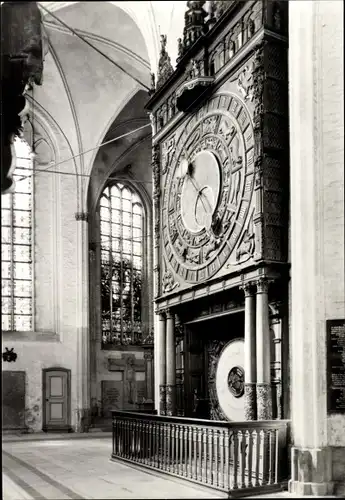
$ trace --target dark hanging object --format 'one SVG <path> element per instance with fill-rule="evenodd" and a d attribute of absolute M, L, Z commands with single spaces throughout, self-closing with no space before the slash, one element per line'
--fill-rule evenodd
<path fill-rule="evenodd" d="M 13 160 L 12 149 L 13 140 L 20 135 L 22 130 L 22 122 L 19 114 L 23 112 L 26 104 L 26 100 L 23 94 L 27 88 L 33 84 L 41 85 L 43 70 L 43 28 L 41 20 L 41 15 L 36 2 L 5 2 L 1 6 L 1 113 L 1 193 L 7 193 L 13 186 L 12 173 L 15 165 Z"/>
<path fill-rule="evenodd" d="M 14 348 L 12 348 L 9 350 L 6 346 L 4 354 L 3 352 L 2 355 L 2 357 L 4 362 L 15 362 L 17 358 L 17 354 L 14 352 Z"/>
<path fill-rule="evenodd" d="M 167 42 L 167 35 L 161 35 L 161 48 L 159 61 L 158 68 L 158 73 L 156 89 L 162 86 L 168 79 L 174 71 L 172 66 L 170 57 L 167 52 L 166 48 Z"/>
<path fill-rule="evenodd" d="M 187 5 L 188 9 L 185 13 L 185 25 L 183 35 L 183 43 L 184 51 L 187 51 L 196 41 L 199 38 L 205 33 L 206 27 L 205 22 L 205 18 L 207 14 L 203 7 L 206 2 L 198 0 L 191 0 L 187 1 Z"/>

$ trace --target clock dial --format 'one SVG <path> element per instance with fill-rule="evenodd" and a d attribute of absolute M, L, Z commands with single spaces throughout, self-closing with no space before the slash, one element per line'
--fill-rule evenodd
<path fill-rule="evenodd" d="M 221 178 L 220 175 L 220 168 L 217 159 L 214 154 L 208 151 L 202 151 L 197 153 L 194 159 L 189 163 L 189 167 L 185 175 L 181 193 L 181 209 L 182 219 L 186 228 L 192 233 L 198 233 L 205 228 L 210 230 L 212 218 L 217 204 L 219 195 Z"/>
<path fill-rule="evenodd" d="M 170 157 L 165 180 L 162 214 L 163 225 L 162 230 L 165 254 L 170 265 L 186 282 L 197 282 L 208 278 L 215 274 L 229 257 L 237 242 L 246 219 L 253 190 L 253 161 L 254 147 L 252 123 L 246 107 L 238 98 L 227 94 L 215 96 L 188 121 Z"/>

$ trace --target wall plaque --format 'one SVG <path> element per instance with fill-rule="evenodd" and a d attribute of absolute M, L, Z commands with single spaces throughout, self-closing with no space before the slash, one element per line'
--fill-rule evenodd
<path fill-rule="evenodd" d="M 101 385 L 102 389 L 102 403 L 103 415 L 107 418 L 111 416 L 111 410 L 119 410 L 123 408 L 123 381 L 103 380 Z"/>
<path fill-rule="evenodd" d="M 327 413 L 345 413 L 345 319 L 339 320 L 326 320 L 327 342 L 327 380 L 328 390 Z"/>

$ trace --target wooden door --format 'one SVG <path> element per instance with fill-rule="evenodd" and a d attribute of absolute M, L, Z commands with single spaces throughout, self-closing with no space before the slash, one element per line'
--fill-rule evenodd
<path fill-rule="evenodd" d="M 49 369 L 44 371 L 44 382 L 43 387 L 44 393 L 43 395 L 45 404 L 43 430 L 57 430 L 61 431 L 70 429 L 70 374 L 69 370 L 59 369 Z"/>
<path fill-rule="evenodd" d="M 204 340 L 198 328 L 187 328 L 186 337 L 186 347 L 185 351 L 186 355 L 185 360 L 185 416 L 195 417 L 195 404 L 197 398 L 203 400 L 206 398 L 207 370 L 205 373 L 205 351 Z"/>

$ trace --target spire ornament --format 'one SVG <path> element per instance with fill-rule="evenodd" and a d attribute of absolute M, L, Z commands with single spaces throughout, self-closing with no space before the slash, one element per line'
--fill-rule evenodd
<path fill-rule="evenodd" d="M 172 66 L 170 57 L 167 52 L 166 48 L 167 42 L 167 35 L 161 35 L 161 48 L 158 67 L 158 72 L 156 88 L 157 89 L 163 85 L 168 79 L 174 71 Z"/>
<path fill-rule="evenodd" d="M 188 9 L 185 14 L 185 26 L 183 34 L 183 41 L 184 51 L 187 51 L 196 41 L 199 38 L 204 34 L 206 30 L 205 17 L 207 17 L 207 13 L 203 7 L 206 2 L 201 0 L 191 0 L 187 1 L 187 5 Z"/>

